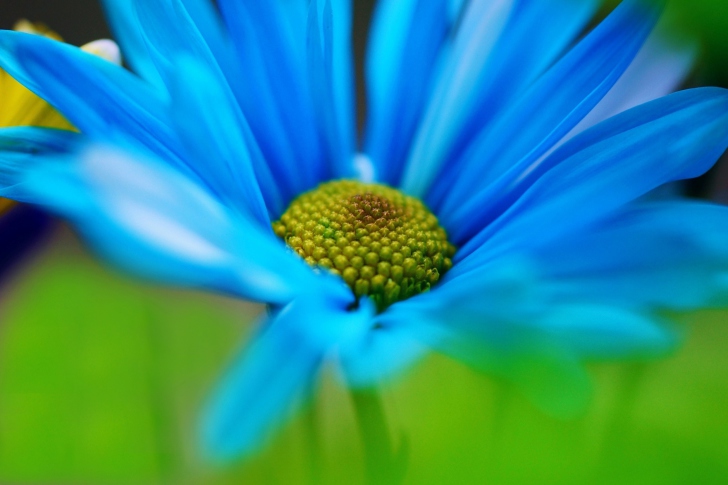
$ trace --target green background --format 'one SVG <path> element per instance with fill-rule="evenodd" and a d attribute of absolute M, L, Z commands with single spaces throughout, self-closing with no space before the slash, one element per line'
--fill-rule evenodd
<path fill-rule="evenodd" d="M 0 322 L 0 483 L 137 484 L 229 484 L 363 483 L 363 460 L 351 402 L 332 371 L 326 372 L 311 412 L 301 413 L 252 459 L 219 468 L 201 460 L 194 441 L 198 414 L 207 392 L 244 341 L 260 308 L 218 297 L 146 287 L 110 273 L 84 254 L 73 237 L 62 229 L 52 245 L 4 285 Z M 583 417 L 565 422 L 546 416 L 506 386 L 443 357 L 434 356 L 382 392 L 395 443 L 407 450 L 407 484 L 475 483 L 557 484 L 614 483 L 652 484 L 723 483 L 728 475 L 728 333 L 725 313 L 710 311 L 683 317 L 692 329 L 685 345 L 673 356 L 656 362 L 601 365 L 592 367 L 596 390 L 592 404 Z M 315 414 L 322 449 L 312 458 L 307 424 Z M 311 459 L 321 462 L 323 475 L 312 481 Z"/>

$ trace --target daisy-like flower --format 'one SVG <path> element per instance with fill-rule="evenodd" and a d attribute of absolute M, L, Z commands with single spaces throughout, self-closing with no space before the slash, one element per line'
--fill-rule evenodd
<path fill-rule="evenodd" d="M 366 65 L 369 109 L 364 146 L 357 154 L 349 34 L 352 9 L 349 0 L 218 0 L 219 13 L 208 0 L 106 0 L 107 14 L 134 74 L 60 42 L 14 32 L 2 32 L 0 62 L 14 77 L 59 109 L 83 134 L 30 128 L 0 131 L 2 194 L 47 207 L 68 218 L 103 256 L 129 270 L 164 282 L 199 287 L 269 304 L 267 319 L 211 400 L 202 429 L 204 448 L 219 458 L 249 453 L 281 420 L 293 400 L 307 392 L 324 362 L 336 356 L 349 387 L 368 387 L 404 369 L 431 348 L 511 380 L 540 405 L 568 414 L 589 395 L 582 362 L 664 352 L 676 338 L 657 312 L 720 303 L 726 284 L 728 209 L 704 203 L 641 197 L 662 184 L 703 174 L 728 146 L 728 92 L 714 88 L 689 90 L 653 99 L 674 89 L 689 65 L 689 53 L 670 55 L 651 34 L 660 10 L 650 3 L 627 0 L 587 35 L 579 37 L 599 6 L 597 0 L 379 0 Z"/>

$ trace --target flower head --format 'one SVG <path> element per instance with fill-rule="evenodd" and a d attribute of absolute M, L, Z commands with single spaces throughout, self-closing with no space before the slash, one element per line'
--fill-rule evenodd
<path fill-rule="evenodd" d="M 688 309 L 721 301 L 726 289 L 728 209 L 684 200 L 647 201 L 641 197 L 664 183 L 702 175 L 728 146 L 728 92 L 712 88 L 690 90 L 655 99 L 675 88 L 690 64 L 688 51 L 670 54 L 652 33 L 660 9 L 646 2 L 628 0 L 577 42 L 600 2 L 593 0 L 379 0 L 367 60 L 368 118 L 362 155 L 356 153 L 349 44 L 350 4 L 347 0 L 268 2 L 218 0 L 219 14 L 207 0 L 105 0 L 111 23 L 135 74 L 52 40 L 10 32 L 0 34 L 0 63 L 20 81 L 57 107 L 83 134 L 32 129 L 0 131 L 0 193 L 46 206 L 68 218 L 104 256 L 132 271 L 170 283 L 201 287 L 267 303 L 271 311 L 258 334 L 225 378 L 203 419 L 205 449 L 222 458 L 250 452 L 279 421 L 295 398 L 307 392 L 323 361 L 337 354 L 348 385 L 368 386 L 407 367 L 430 347 L 511 379 L 539 404 L 566 414 L 582 403 L 589 389 L 580 362 L 662 352 L 674 345 L 674 336 L 655 312 L 665 309 Z M 661 81 L 648 90 L 638 89 L 657 72 Z M 17 164 L 17 153 L 33 153 L 33 163 Z"/>

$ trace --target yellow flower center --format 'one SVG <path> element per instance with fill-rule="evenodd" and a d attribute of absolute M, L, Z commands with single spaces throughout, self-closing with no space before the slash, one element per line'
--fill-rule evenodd
<path fill-rule="evenodd" d="M 435 216 L 418 200 L 387 186 L 348 180 L 326 182 L 317 188 L 297 197 L 278 221 L 273 223 L 274 232 L 311 266 L 325 269 L 342 277 L 357 297 L 368 295 L 381 311 L 392 304 L 428 290 L 452 265 L 455 248 L 447 239 L 447 235 Z"/>

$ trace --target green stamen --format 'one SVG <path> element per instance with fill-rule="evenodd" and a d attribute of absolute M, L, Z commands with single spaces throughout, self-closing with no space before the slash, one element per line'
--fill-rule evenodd
<path fill-rule="evenodd" d="M 447 239 L 447 235 L 435 216 L 418 200 L 387 186 L 347 180 L 326 182 L 317 188 L 301 195 L 294 200 L 279 221 L 273 223 L 274 232 L 311 266 L 325 269 L 342 277 L 357 297 L 368 295 L 381 311 L 392 304 L 428 290 L 452 265 L 455 248 Z"/>

